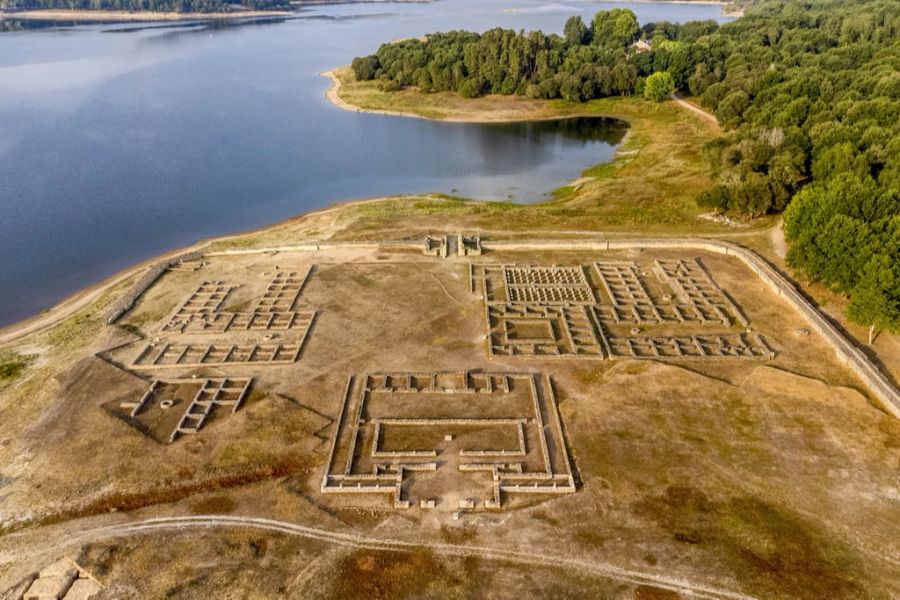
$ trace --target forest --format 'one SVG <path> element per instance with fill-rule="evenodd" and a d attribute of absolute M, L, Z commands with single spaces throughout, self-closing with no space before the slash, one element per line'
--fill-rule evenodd
<path fill-rule="evenodd" d="M 784 212 L 789 265 L 849 297 L 848 318 L 876 329 L 900 330 L 900 13 L 895 0 L 761 0 L 748 6 L 744 17 L 720 26 L 713 21 L 682 23 L 656 22 L 640 27 L 634 14 L 625 8 L 600 12 L 587 24 L 577 15 L 566 21 L 562 35 L 495 29 L 480 34 L 456 31 L 382 45 L 374 55 L 356 58 L 351 66 L 358 80 L 378 80 L 385 91 L 414 86 L 423 92 L 454 91 L 468 98 L 488 94 L 516 94 L 536 98 L 559 98 L 579 102 L 605 96 L 640 95 L 660 101 L 676 90 L 697 99 L 716 116 L 726 131 L 704 148 L 718 184 L 697 197 L 701 207 L 753 217 Z"/>
<path fill-rule="evenodd" d="M 18 0 L 6 1 L 0 0 L 0 8 L 12 7 L 28 9 L 105 10 L 172 12 L 228 12 L 234 4 L 239 4 L 243 7 L 256 10 L 277 9 L 286 10 L 290 8 L 290 0 L 124 0 Z"/>

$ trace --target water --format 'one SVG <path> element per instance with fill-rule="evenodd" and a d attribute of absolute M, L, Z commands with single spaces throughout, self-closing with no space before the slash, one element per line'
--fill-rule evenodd
<path fill-rule="evenodd" d="M 341 200 L 403 193 L 444 192 L 479 198 L 534 202 L 576 177 L 586 166 L 610 160 L 624 130 L 614 123 L 577 121 L 498 125 L 455 124 L 344 111 L 331 106 L 323 97 L 329 81 L 317 74 L 375 50 L 382 41 L 450 29 L 484 30 L 494 26 L 560 31 L 567 17 L 580 13 L 587 21 L 596 10 L 628 5 L 642 21 L 722 18 L 718 6 L 653 3 L 535 2 L 488 0 L 444 0 L 432 3 L 348 4 L 310 7 L 293 19 L 236 26 L 189 24 L 50 26 L 0 33 L 0 326 L 25 318 L 135 262 L 203 238 L 258 227 Z"/>

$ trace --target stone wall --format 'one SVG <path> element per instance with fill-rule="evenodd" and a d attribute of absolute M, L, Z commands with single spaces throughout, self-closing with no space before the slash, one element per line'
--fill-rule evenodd
<path fill-rule="evenodd" d="M 735 243 L 701 238 L 623 238 L 606 240 L 598 239 L 581 241 L 567 240 L 553 241 L 492 241 L 480 240 L 482 249 L 498 251 L 537 250 L 582 250 L 613 251 L 645 248 L 671 250 L 698 250 L 733 256 L 740 260 L 762 279 L 774 293 L 789 303 L 832 348 L 839 360 L 859 376 L 884 410 L 900 419 L 900 393 L 887 376 L 824 315 L 772 266 L 756 253 Z M 191 252 L 168 259 L 150 268 L 131 290 L 110 308 L 108 323 L 113 323 L 132 307 L 138 298 L 170 267 L 181 262 L 200 259 L 204 256 L 254 254 L 276 251 L 316 250 L 347 247 L 422 250 L 421 242 L 381 240 L 345 242 L 310 241 L 306 243 L 245 250 L 227 250 L 207 253 Z"/>
<path fill-rule="evenodd" d="M 181 263 L 201 259 L 204 255 L 200 252 L 189 252 L 159 262 L 148 268 L 144 274 L 132 287 L 129 291 L 115 302 L 109 309 L 107 315 L 107 324 L 113 324 L 125 313 L 133 307 L 138 298 L 158 280 L 166 270 Z"/>
<path fill-rule="evenodd" d="M 676 238 L 668 239 L 636 238 L 622 239 L 576 241 L 482 241 L 485 250 L 504 251 L 529 250 L 590 250 L 611 251 L 636 249 L 699 250 L 732 256 L 740 260 L 767 284 L 772 291 L 787 302 L 804 317 L 812 330 L 816 332 L 831 346 L 839 361 L 852 370 L 870 390 L 883 410 L 900 419 L 900 393 L 887 376 L 820 311 L 771 265 L 756 253 L 735 243 L 706 239 Z"/>

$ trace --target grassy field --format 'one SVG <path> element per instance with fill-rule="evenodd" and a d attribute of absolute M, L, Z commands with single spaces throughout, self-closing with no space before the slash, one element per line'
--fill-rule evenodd
<path fill-rule="evenodd" d="M 569 229 L 663 233 L 720 233 L 729 230 L 725 226 L 697 218 L 701 213 L 694 200 L 698 193 L 712 185 L 711 174 L 702 157 L 702 146 L 721 132 L 719 128 L 671 102 L 655 103 L 639 98 L 606 98 L 583 103 L 534 100 L 512 96 L 491 96 L 475 99 L 465 99 L 453 93 L 423 94 L 411 89 L 392 93 L 381 91 L 376 82 L 357 82 L 347 67 L 334 70 L 331 76 L 341 84 L 331 94 L 333 100 L 349 109 L 394 113 L 444 120 L 476 122 L 540 119 L 581 115 L 599 115 L 617 118 L 629 123 L 629 131 L 614 161 L 589 168 L 573 184 L 556 190 L 553 199 L 533 205 L 470 202 L 446 197 L 393 199 L 387 202 L 350 207 L 347 216 L 358 220 L 356 229 L 379 231 L 395 227 L 398 216 L 405 222 L 430 217 L 437 213 L 445 214 L 462 227 L 511 230 L 552 230 Z M 771 225 L 770 218 L 749 223 L 752 228 Z"/>

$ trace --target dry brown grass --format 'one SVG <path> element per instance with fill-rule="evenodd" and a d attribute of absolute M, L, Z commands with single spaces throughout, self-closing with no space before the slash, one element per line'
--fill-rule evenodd
<path fill-rule="evenodd" d="M 796 333 L 802 322 L 739 263 L 727 257 L 701 254 L 699 258 L 779 353 L 771 362 L 715 360 L 667 364 L 657 362 L 488 359 L 484 342 L 484 305 L 469 293 L 465 262 L 383 250 L 337 250 L 210 258 L 203 270 L 163 277 L 124 321 L 155 336 L 163 318 L 203 279 L 242 282 L 248 295 L 264 286 L 273 264 L 297 270 L 314 261 L 318 265 L 302 296 L 303 306 L 322 311 L 299 363 L 282 367 L 246 367 L 232 373 L 257 377 L 256 392 L 241 411 L 171 445 L 156 443 L 104 408 L 146 390 L 146 383 L 91 355 L 131 337 L 88 316 L 59 333 L 60 349 L 41 355 L 41 361 L 0 394 L 0 450 L 0 482 L 4 513 L 33 523 L 50 514 L 55 525 L 20 530 L 21 536 L 1 536 L 0 545 L 42 540 L 117 516 L 110 508 L 134 518 L 214 512 L 275 518 L 311 526 L 429 544 L 452 543 L 526 549 L 675 576 L 769 598 L 823 597 L 831 589 L 843 597 L 897 595 L 897 567 L 890 559 L 898 536 L 894 490 L 900 450 L 900 424 L 871 406 L 851 372 L 836 362 L 822 339 Z M 474 369 L 542 372 L 552 375 L 580 488 L 574 495 L 495 515 L 480 513 L 454 522 L 438 511 L 395 512 L 386 498 L 336 500 L 318 493 L 328 445 L 321 440 L 331 432 L 347 375 L 382 370 L 406 371 Z M 232 590 L 258 590 L 261 596 L 289 595 L 293 580 L 319 552 L 304 555 L 302 565 L 286 556 L 292 547 L 277 536 L 205 531 L 192 541 L 152 536 L 124 541 L 105 563 L 112 583 L 133 586 L 147 597 L 227 597 Z M 411 554 L 338 551 L 312 568 L 324 577 L 343 572 L 373 595 L 387 597 L 477 597 L 482 588 L 512 598 L 525 589 L 553 597 L 652 597 L 664 593 L 554 569 L 541 571 L 478 559 L 450 559 L 425 552 Z M 587 264 L 596 259 L 652 261 L 663 254 L 648 252 L 526 252 L 486 255 L 478 260 L 526 264 Z M 0 589 L 38 566 L 24 559 L 0 574 Z M 338 597 L 346 588 L 310 590 L 313 597 Z M 366 582 L 367 568 L 393 574 Z M 696 257 L 696 253 L 666 253 L 665 257 Z M 111 353 L 127 363 L 129 349 Z"/>

